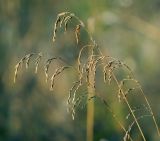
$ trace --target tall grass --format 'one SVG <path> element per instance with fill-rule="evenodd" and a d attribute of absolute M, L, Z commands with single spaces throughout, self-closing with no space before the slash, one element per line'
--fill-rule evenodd
<path fill-rule="evenodd" d="M 75 119 L 76 109 L 81 103 L 86 98 L 87 108 L 87 141 L 94 141 L 94 135 L 93 131 L 94 127 L 94 99 L 100 99 L 104 104 L 107 110 L 109 111 L 124 133 L 123 141 L 129 141 L 127 140 L 133 141 L 134 139 L 131 133 L 133 125 L 136 125 L 140 135 L 143 141 L 147 140 L 144 133 L 142 125 L 140 123 L 141 120 L 148 117 L 152 119 L 155 125 L 155 127 L 160 138 L 160 134 L 157 123 L 150 104 L 141 87 L 140 83 L 135 78 L 134 74 L 129 66 L 118 59 L 110 56 L 104 56 L 99 47 L 93 39 L 84 24 L 74 13 L 68 12 L 64 12 L 57 15 L 57 18 L 54 24 L 53 35 L 52 39 L 54 43 L 58 37 L 57 33 L 59 29 L 64 29 L 64 32 L 67 32 L 68 28 L 68 24 L 72 23 L 73 19 L 75 24 L 73 28 L 75 36 L 75 41 L 78 47 L 81 46 L 78 44 L 82 41 L 80 40 L 82 30 L 88 34 L 89 39 L 88 43 L 77 49 L 79 52 L 77 59 L 77 63 L 76 67 L 69 64 L 64 58 L 60 57 L 53 57 L 47 60 L 44 66 L 44 71 L 46 78 L 46 83 L 50 78 L 50 90 L 53 90 L 56 78 L 67 69 L 73 69 L 76 71 L 78 78 L 68 92 L 69 94 L 67 102 L 68 106 L 68 111 L 72 114 L 72 118 Z M 121 122 L 116 114 L 112 109 L 112 107 L 97 91 L 96 80 L 97 69 L 100 69 L 103 76 L 103 81 L 97 83 L 102 83 L 108 86 L 112 83 L 114 84 L 116 89 L 114 90 L 117 94 L 117 98 L 128 110 L 128 114 L 125 120 L 130 119 L 130 122 L 127 128 Z M 43 57 L 41 53 L 32 53 L 27 55 L 20 60 L 15 67 L 15 71 L 14 82 L 16 81 L 20 67 L 25 63 L 28 69 L 30 62 L 33 58 L 31 57 L 35 56 L 35 72 L 37 72 L 40 62 Z M 130 101 L 130 97 L 136 97 L 137 99 L 142 96 L 144 100 L 143 106 L 139 108 L 135 108 L 135 105 Z M 48 73 L 50 66 L 54 61 L 59 61 L 64 63 L 58 63 L 61 65 L 55 69 L 51 76 Z M 82 87 L 86 87 L 87 91 L 87 94 L 81 94 L 77 91 Z M 139 112 L 139 109 L 146 109 L 146 114 Z M 123 71 L 124 73 L 123 77 L 119 77 L 119 74 Z M 83 57 L 86 52 L 88 52 L 85 58 L 85 62 Z M 139 105 L 143 105 L 140 102 Z"/>

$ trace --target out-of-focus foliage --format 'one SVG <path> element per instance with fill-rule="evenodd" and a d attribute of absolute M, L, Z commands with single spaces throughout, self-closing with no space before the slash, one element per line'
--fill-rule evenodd
<path fill-rule="evenodd" d="M 86 109 L 79 109 L 74 122 L 71 117 L 67 112 L 67 100 L 68 92 L 75 78 L 74 73 L 69 71 L 57 80 L 55 88 L 53 92 L 49 92 L 49 85 L 45 83 L 45 78 L 42 65 L 38 74 L 34 74 L 33 66 L 26 70 L 22 70 L 16 84 L 13 84 L 14 67 L 21 57 L 28 53 L 34 52 L 38 53 L 42 51 L 46 58 L 54 56 L 65 56 L 72 65 L 74 65 L 76 56 L 76 46 L 72 31 L 68 31 L 67 35 L 63 34 L 59 34 L 58 40 L 54 45 L 52 42 L 53 23 L 58 13 L 64 11 L 70 11 L 76 14 L 85 22 L 93 36 L 102 50 L 104 54 L 109 54 L 126 62 L 133 70 L 137 78 L 143 86 L 145 94 L 148 96 L 159 124 L 160 124 L 160 114 L 159 95 L 160 89 L 159 85 L 160 81 L 160 65 L 159 60 L 160 46 L 160 2 L 157 0 L 147 0 L 143 1 L 133 0 L 55 0 L 0 0 L 0 141 L 27 141 L 31 140 L 38 141 L 51 141 L 55 140 L 68 141 L 73 140 L 80 141 L 85 140 L 86 132 Z M 94 135 L 96 141 L 108 140 L 113 141 L 119 140 L 123 133 L 113 120 L 111 115 L 100 102 L 96 102 L 96 106 Z M 113 91 L 114 87 L 105 87 L 100 85 L 99 92 L 103 93 L 104 97 L 111 102 L 115 110 L 121 115 L 125 114 L 122 107 L 114 100 L 112 100 Z M 142 125 L 146 132 L 151 134 L 146 137 L 150 140 L 156 141 L 156 136 L 155 129 L 148 125 Z M 85 42 L 87 36 L 83 36 L 81 40 Z M 103 76 L 97 76 L 97 81 L 101 80 Z"/>

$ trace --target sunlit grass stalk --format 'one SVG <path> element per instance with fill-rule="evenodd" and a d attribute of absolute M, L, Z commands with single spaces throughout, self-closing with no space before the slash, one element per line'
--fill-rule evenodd
<path fill-rule="evenodd" d="M 93 141 L 94 137 L 94 100 L 90 100 L 87 105 L 87 141 Z M 92 69 L 91 71 L 91 66 L 88 71 L 88 79 L 89 83 L 87 88 L 88 90 L 88 98 L 93 97 L 95 94 L 95 90 L 93 86 L 94 84 L 95 74 L 94 76 Z"/>
<path fill-rule="evenodd" d="M 93 41 L 92 36 L 88 33 L 91 33 L 87 31 L 89 30 L 86 30 L 89 36 L 90 40 L 93 45 L 89 47 L 88 48 L 88 54 L 90 54 L 90 55 L 88 62 L 88 84 L 87 88 L 88 94 L 88 99 L 90 99 L 90 98 L 95 96 L 96 95 L 95 88 L 95 76 L 96 78 L 95 73 L 96 69 L 95 69 L 93 57 L 94 53 L 95 42 Z M 90 100 L 87 105 L 87 141 L 93 141 L 94 139 L 94 100 Z"/>

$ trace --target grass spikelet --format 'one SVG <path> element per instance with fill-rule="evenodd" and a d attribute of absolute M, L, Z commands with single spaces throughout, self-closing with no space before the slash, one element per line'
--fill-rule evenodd
<path fill-rule="evenodd" d="M 70 90 L 69 89 L 69 94 L 67 102 L 68 107 L 68 111 L 71 111 L 72 115 L 73 120 L 74 119 L 75 111 L 75 107 L 79 105 L 81 101 L 81 98 L 79 98 L 83 96 L 81 95 L 82 96 L 77 96 L 77 92 L 82 85 L 82 80 L 79 80 L 75 82 L 74 83 Z"/>
<path fill-rule="evenodd" d="M 37 58 L 34 60 L 36 60 L 35 65 L 35 73 L 37 73 L 39 65 L 40 62 L 42 57 L 42 53 L 39 53 Z"/>
<path fill-rule="evenodd" d="M 70 90 L 69 89 L 69 94 L 67 102 L 68 106 L 70 104 L 72 96 L 72 91 L 75 89 L 76 85 L 80 82 L 78 81 L 74 82 L 74 83 Z"/>
<path fill-rule="evenodd" d="M 110 67 L 113 65 L 110 65 L 114 62 L 109 62 L 108 64 L 103 67 L 104 83 L 105 82 L 106 84 L 107 77 L 108 75 L 108 82 L 110 85 L 112 78 L 113 67 Z"/>
<path fill-rule="evenodd" d="M 14 82 L 15 84 L 18 74 L 19 68 L 22 62 L 20 61 L 15 67 L 15 73 L 14 78 Z"/>
<path fill-rule="evenodd" d="M 70 13 L 71 12 L 62 12 L 57 15 L 60 16 L 58 17 L 63 16 Z"/>
<path fill-rule="evenodd" d="M 65 69 L 70 68 L 67 66 L 62 66 L 64 67 L 57 68 L 51 78 L 51 83 L 50 90 L 53 90 L 55 77 L 62 73 Z"/>
<path fill-rule="evenodd" d="M 67 16 L 64 20 L 65 29 L 65 33 L 67 31 L 68 27 L 68 23 L 71 19 L 72 17 L 71 16 Z"/>
<path fill-rule="evenodd" d="M 36 54 L 32 53 L 25 56 L 27 57 L 25 57 L 26 63 L 26 69 L 28 69 L 31 57 Z"/>
<path fill-rule="evenodd" d="M 112 69 L 111 67 L 108 71 L 108 82 L 110 85 L 112 78 Z"/>
<path fill-rule="evenodd" d="M 29 63 L 32 56 L 36 54 L 34 53 L 30 53 L 32 54 L 28 54 L 23 57 L 15 66 L 15 73 L 14 78 L 14 82 L 15 84 L 18 74 L 18 72 L 21 65 L 21 68 L 23 64 L 26 60 L 26 64 L 25 62 L 26 66 L 27 69 L 29 67 Z"/>
<path fill-rule="evenodd" d="M 46 79 L 46 83 L 48 81 L 48 77 L 49 75 L 48 74 L 49 68 L 51 64 L 54 60 L 58 60 L 64 63 L 65 61 L 60 57 L 53 57 L 49 59 L 48 59 L 45 64 L 44 67 Z"/>
<path fill-rule="evenodd" d="M 75 34 L 77 45 L 79 43 L 80 33 L 81 25 L 79 23 L 78 25 L 76 25 Z"/>
<path fill-rule="evenodd" d="M 93 74 L 94 78 L 93 86 L 94 90 L 96 88 L 95 84 L 96 82 L 95 77 L 96 79 L 95 75 L 96 77 L 97 65 L 99 62 L 100 60 L 101 62 L 104 58 L 104 56 L 99 56 L 101 57 L 97 57 L 97 58 L 93 60 L 92 69 Z"/>
<path fill-rule="evenodd" d="M 89 67 L 87 66 L 85 70 L 86 72 L 86 81 L 89 87 L 90 84 L 89 79 Z"/>
<path fill-rule="evenodd" d="M 69 112 L 70 111 L 70 107 L 72 96 L 72 92 L 75 88 L 77 84 L 78 82 L 79 84 L 79 81 L 75 81 L 77 82 L 74 82 L 73 86 L 70 88 L 68 97 L 67 102 L 67 107 L 68 105 L 67 111 Z"/>
<path fill-rule="evenodd" d="M 76 96 L 76 94 L 79 88 L 82 84 L 80 80 L 77 84 L 73 93 L 73 96 L 72 103 L 74 103 Z"/>
<path fill-rule="evenodd" d="M 118 89 L 118 99 L 120 103 L 121 101 L 122 97 L 121 99 L 122 92 L 121 89 Z"/>
<path fill-rule="evenodd" d="M 58 14 L 56 21 L 54 25 L 53 36 L 52 40 L 53 40 L 54 43 L 56 39 L 56 34 L 58 26 L 61 20 L 61 18 Z"/>
<path fill-rule="evenodd" d="M 80 106 L 81 105 L 82 105 L 81 108 L 84 108 L 86 106 L 87 102 L 87 97 L 86 92 L 84 95 L 82 94 L 77 97 L 71 104 L 71 109 L 72 119 L 74 120 L 76 113 L 76 108 Z M 83 105 L 83 101 L 85 101 L 84 103 Z M 88 99 L 88 101 L 89 101 L 89 100 Z"/>
<path fill-rule="evenodd" d="M 73 121 L 75 118 L 76 111 L 75 111 L 77 106 L 79 105 L 81 101 L 80 97 L 79 97 L 73 102 L 72 106 L 73 105 L 71 109 L 72 117 Z"/>
<path fill-rule="evenodd" d="M 61 19 L 59 27 L 60 26 L 61 29 L 63 23 L 64 23 L 65 18 L 66 20 L 66 14 L 68 13 L 62 13 L 64 14 L 60 16 L 63 17 Z"/>
<path fill-rule="evenodd" d="M 106 66 L 104 66 L 103 69 L 103 80 L 105 84 L 107 80 L 107 73 Z"/>
<path fill-rule="evenodd" d="M 50 65 L 53 60 L 58 59 L 55 57 L 53 58 L 51 58 L 46 61 L 44 68 L 45 70 L 46 82 L 48 81 L 48 73 Z"/>

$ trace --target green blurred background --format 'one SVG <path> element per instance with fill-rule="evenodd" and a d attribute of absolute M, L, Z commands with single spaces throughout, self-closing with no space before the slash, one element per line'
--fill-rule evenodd
<path fill-rule="evenodd" d="M 49 91 L 49 86 L 44 82 L 45 78 L 44 74 L 40 71 L 35 75 L 32 67 L 26 71 L 25 69 L 21 72 L 16 84 L 13 85 L 14 67 L 21 57 L 28 53 L 35 52 L 43 52 L 47 58 L 56 55 L 67 56 L 70 62 L 74 65 L 74 61 L 76 52 L 75 46 L 75 42 L 72 36 L 59 35 L 58 43 L 55 45 L 51 42 L 54 22 L 58 13 L 65 11 L 70 11 L 76 14 L 87 25 L 94 38 L 104 53 L 120 59 L 127 63 L 133 70 L 136 76 L 142 85 L 145 93 L 150 101 L 160 126 L 160 62 L 160 13 L 160 0 L 147 0 L 143 1 L 137 0 L 0 0 L 0 141 L 84 141 L 86 138 L 86 108 L 78 110 L 74 122 L 68 112 L 66 103 L 69 89 L 72 85 L 75 78 L 73 72 L 68 72 L 58 79 L 54 92 Z M 112 118 L 109 112 L 105 111 L 104 105 L 97 101 L 95 112 L 95 122 L 94 135 L 95 141 L 117 141 L 121 140 L 122 132 Z M 146 133 L 147 139 L 151 141 L 158 141 L 154 127 L 149 124 L 144 124 L 143 127 Z M 110 96 L 115 93 L 114 88 L 102 87 L 104 93 L 108 91 Z M 121 113 L 123 108 L 116 106 L 114 99 L 112 104 L 115 110 Z M 41 64 L 41 70 L 44 69 Z"/>

